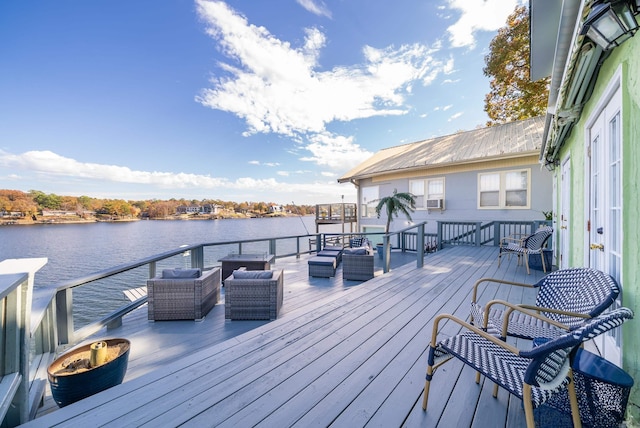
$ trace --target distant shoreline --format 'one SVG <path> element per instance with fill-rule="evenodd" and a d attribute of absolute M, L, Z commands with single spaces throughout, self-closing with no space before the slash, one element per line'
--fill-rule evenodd
<path fill-rule="evenodd" d="M 57 217 L 49 219 L 40 217 L 35 220 L 23 218 L 21 219 L 0 219 L 0 226 L 37 225 L 75 224 L 113 223 L 145 221 L 190 221 L 195 220 L 199 221 L 206 220 L 248 219 L 253 218 L 262 218 L 299 217 L 299 215 L 287 214 L 269 214 L 259 217 L 252 217 L 243 215 L 229 216 L 187 216 L 183 215 L 152 219 L 148 218 L 143 219 L 135 218 L 111 219 L 94 217 L 83 219 L 79 218 Z"/>

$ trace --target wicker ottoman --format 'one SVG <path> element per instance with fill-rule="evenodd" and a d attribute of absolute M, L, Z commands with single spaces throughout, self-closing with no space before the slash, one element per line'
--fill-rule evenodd
<path fill-rule="evenodd" d="M 335 276 L 336 266 L 336 257 L 330 257 L 316 256 L 309 259 L 308 263 L 309 269 L 309 276 L 318 277 L 331 277 Z"/>
<path fill-rule="evenodd" d="M 342 259 L 342 251 L 340 250 L 329 250 L 325 248 L 317 253 L 316 255 L 320 257 L 334 257 L 336 260 L 336 265 L 339 265 Z"/>

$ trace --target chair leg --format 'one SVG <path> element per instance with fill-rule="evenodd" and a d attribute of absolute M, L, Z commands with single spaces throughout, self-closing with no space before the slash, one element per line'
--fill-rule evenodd
<path fill-rule="evenodd" d="M 425 386 L 423 394 L 423 401 L 422 408 L 425 412 L 427 409 L 428 397 L 429 391 L 430 381 L 427 380 L 425 383 Z"/>
<path fill-rule="evenodd" d="M 581 424 L 579 408 L 573 375 L 572 370 L 569 370 L 569 375 L 570 381 L 567 387 L 568 389 L 568 394 L 570 402 L 572 418 L 574 428 L 580 428 Z"/>
<path fill-rule="evenodd" d="M 527 273 L 528 275 L 530 274 L 529 263 L 529 255 L 527 252 L 524 256 Z"/>
<path fill-rule="evenodd" d="M 531 396 L 531 385 L 525 383 L 523 386 L 523 404 L 525 412 L 525 416 L 527 428 L 535 428 L 535 422 L 533 410 L 533 406 Z"/>
<path fill-rule="evenodd" d="M 546 273 L 546 268 L 545 261 L 544 252 L 542 249 L 540 254 L 541 258 L 542 265 L 543 269 L 543 272 Z"/>

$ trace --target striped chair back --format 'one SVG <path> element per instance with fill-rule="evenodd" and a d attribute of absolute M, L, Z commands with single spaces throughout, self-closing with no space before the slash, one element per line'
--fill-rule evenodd
<path fill-rule="evenodd" d="M 578 349 L 581 344 L 621 325 L 626 321 L 633 318 L 633 313 L 629 308 L 622 307 L 612 311 L 587 320 L 579 327 L 539 346 L 527 351 L 520 351 L 520 356 L 532 359 L 525 373 L 524 381 L 530 385 L 546 388 L 553 388 L 555 383 L 563 380 L 564 376 L 559 376 L 568 370 L 568 357 L 570 353 Z"/>
<path fill-rule="evenodd" d="M 536 232 L 526 238 L 523 243 L 523 247 L 533 253 L 540 252 L 542 248 L 545 244 L 547 240 L 551 237 L 553 230 L 550 226 L 544 226 L 539 228 Z"/>
<path fill-rule="evenodd" d="M 536 298 L 536 306 L 557 309 L 569 312 L 579 313 L 594 317 L 602 313 L 614 303 L 620 292 L 620 288 L 617 282 L 609 275 L 598 270 L 587 268 L 570 268 L 551 272 L 534 285 L 539 288 Z M 573 328 L 581 325 L 583 318 L 572 317 L 567 315 L 548 312 L 543 312 L 545 316 Z"/>

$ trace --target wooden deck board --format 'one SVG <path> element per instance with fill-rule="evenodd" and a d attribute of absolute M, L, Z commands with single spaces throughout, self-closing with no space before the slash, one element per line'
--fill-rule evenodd
<path fill-rule="evenodd" d="M 211 426 L 365 426 L 484 426 L 511 421 L 523 426 L 522 409 L 510 404 L 508 394 L 501 390 L 497 401 L 491 397 L 492 386 L 475 385 L 473 373 L 454 360 L 440 368 L 432 381 L 429 409 L 425 414 L 421 408 L 427 350 L 434 319 L 441 311 L 467 318 L 473 283 L 481 277 L 495 277 L 532 283 L 543 275 L 534 270 L 530 275 L 513 261 L 505 260 L 497 268 L 497 248 L 458 247 L 427 255 L 424 268 L 417 269 L 414 262 L 385 274 L 378 271 L 375 278 L 366 282 L 342 281 L 340 267 L 335 278 L 308 278 L 306 260 L 278 261 L 273 267 L 285 269 L 285 301 L 280 318 L 271 322 L 224 321 L 224 304 L 217 304 L 203 322 L 147 322 L 145 306 L 124 318 L 122 327 L 100 335 L 128 337 L 133 342 L 128 372 L 123 384 L 32 421 L 33 426 L 101 423 L 122 426 Z M 479 300 L 486 301 L 497 296 L 516 296 L 498 287 L 487 287 Z M 456 334 L 457 328 L 453 322 L 443 327 L 448 334 Z"/>

